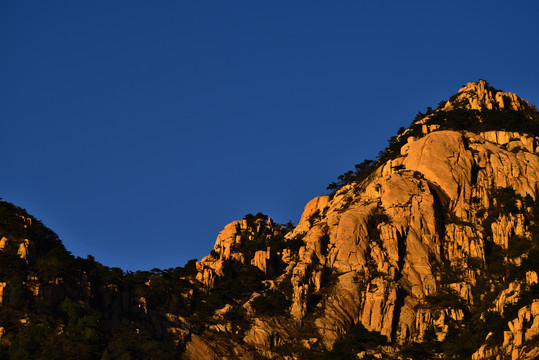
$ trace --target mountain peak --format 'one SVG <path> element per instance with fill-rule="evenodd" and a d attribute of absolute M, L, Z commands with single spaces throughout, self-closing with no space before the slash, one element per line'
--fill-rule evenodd
<path fill-rule="evenodd" d="M 457 93 L 451 96 L 448 101 L 442 101 L 436 109 L 428 108 L 426 113 L 419 112 L 409 128 L 402 132 L 396 140 L 405 140 L 411 135 L 417 138 L 436 130 L 451 130 L 475 132 L 481 132 L 495 130 L 532 134 L 539 137 L 539 113 L 534 105 L 512 93 L 496 89 L 491 86 L 484 79 L 477 82 L 470 82 L 459 89 Z"/>
<path fill-rule="evenodd" d="M 494 88 L 489 85 L 487 81 L 481 79 L 477 82 L 470 82 L 465 85 L 445 103 L 442 109 L 446 111 L 458 108 L 462 108 L 474 110 L 480 110 L 484 109 L 495 110 L 513 110 L 515 111 L 528 110 L 532 108 L 528 101 L 523 100 L 514 93 L 506 92 Z"/>
<path fill-rule="evenodd" d="M 63 247 L 57 235 L 17 206 L 0 201 L 0 359 L 43 358 L 53 353 L 63 358 L 100 359 L 136 358 L 203 360 L 238 359 L 326 360 L 331 359 L 460 359 L 489 360 L 498 355 L 520 360 L 536 359 L 539 354 L 539 190 L 539 113 L 517 96 L 493 89 L 484 81 L 468 84 L 448 101 L 422 115 L 392 140 L 376 161 L 365 160 L 340 177 L 331 194 L 317 197 L 307 203 L 297 226 L 277 224 L 261 212 L 230 223 L 218 235 L 213 250 L 201 260 L 191 259 L 185 266 L 162 270 L 127 272 L 103 266 L 92 257 L 76 258 Z"/>

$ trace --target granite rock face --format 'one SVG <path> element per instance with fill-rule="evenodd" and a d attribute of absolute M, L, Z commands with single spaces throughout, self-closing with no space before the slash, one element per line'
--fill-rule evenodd
<path fill-rule="evenodd" d="M 0 259 L 25 271 L 18 274 L 6 271 L 0 282 L 0 309 L 16 308 L 8 326 L 0 326 L 0 341 L 5 348 L 17 336 L 17 329 L 44 319 L 28 312 L 47 304 L 61 313 L 68 297 L 80 312 L 90 312 L 104 325 L 113 345 L 116 329 L 132 330 L 130 338 L 142 334 L 174 347 L 170 355 L 159 357 L 195 360 L 234 359 L 360 359 L 471 358 L 475 360 L 533 359 L 539 356 L 539 304 L 538 286 L 539 232 L 539 115 L 534 106 L 511 93 L 495 90 L 485 82 L 469 83 L 438 108 L 420 116 L 397 136 L 375 162 L 358 164 L 355 173 L 342 176 L 330 195 L 317 196 L 306 204 L 298 225 L 280 225 L 261 213 L 227 224 L 219 234 L 209 256 L 180 268 L 120 275 L 115 269 L 107 269 L 92 259 L 75 259 L 60 246 L 59 240 L 40 225 L 38 220 L 5 210 L 0 222 L 9 216 L 16 226 L 0 233 Z M 50 337 L 70 334 L 69 324 L 57 319 L 59 325 L 51 330 Z M 119 346 L 107 346 L 112 351 Z"/>
<path fill-rule="evenodd" d="M 491 265 L 492 247 L 507 255 L 514 239 L 531 239 L 533 223 L 531 211 L 523 202 L 536 202 L 539 173 L 538 139 L 530 134 L 500 130 L 475 132 L 448 130 L 430 124 L 419 137 L 410 135 L 398 150 L 398 154 L 385 163 L 379 163 L 364 181 L 345 184 L 332 195 L 314 198 L 306 205 L 298 225 L 285 236 L 285 241 L 301 237 L 303 244 L 293 255 L 285 250 L 271 253 L 270 248 L 257 251 L 251 263 L 267 274 L 270 257 L 282 264 L 280 273 L 267 284 L 276 287 L 287 281 L 291 288 L 290 303 L 285 315 L 270 321 L 253 313 L 244 341 L 256 347 L 258 353 L 269 358 L 301 358 L 300 351 L 286 356 L 279 353 L 279 345 L 292 344 L 309 349 L 329 350 L 350 329 L 360 323 L 366 330 L 384 335 L 395 350 L 413 342 L 423 342 L 430 333 L 443 342 L 451 328 L 466 320 L 468 311 L 483 300 L 479 283 L 489 282 L 487 287 L 504 286 L 483 274 Z M 530 109 L 531 105 L 513 94 L 493 91 L 484 81 L 468 84 L 438 111 L 449 111 L 460 107 L 471 110 Z M 537 301 L 519 309 L 518 316 L 510 321 L 499 350 L 515 358 L 530 358 L 536 353 L 526 348 L 526 342 L 536 338 L 538 320 L 535 313 Z M 217 239 L 214 249 L 220 258 L 205 258 L 199 264 L 197 278 L 209 287 L 221 275 L 219 262 L 233 258 L 246 261 L 229 250 L 235 246 L 241 254 L 240 232 L 248 227 L 242 221 L 229 224 Z M 533 285 L 520 286 L 517 281 L 502 289 L 492 310 L 501 314 L 507 301 L 519 301 L 518 289 L 528 288 Z M 486 343 L 473 355 L 475 359 L 491 358 L 495 351 Z M 507 199 L 500 196 L 501 191 L 512 195 L 515 208 L 505 209 Z M 511 258 L 506 255 L 500 261 L 504 264 L 518 264 L 523 255 Z M 381 349 L 380 354 L 390 355 L 391 351 Z M 537 273 L 528 273 L 528 278 L 535 279 Z M 189 359 L 204 359 L 190 354 Z M 436 301 L 445 298 L 454 301 Z"/>
<path fill-rule="evenodd" d="M 530 108 L 529 102 L 523 100 L 513 93 L 500 91 L 494 89 L 489 86 L 485 80 L 481 80 L 478 82 L 474 82 L 468 83 L 462 88 L 458 92 L 453 100 L 447 102 L 444 106 L 443 110 L 450 110 L 456 107 L 464 107 L 469 109 L 476 110 L 486 109 L 493 110 L 508 109 L 518 111 Z"/>

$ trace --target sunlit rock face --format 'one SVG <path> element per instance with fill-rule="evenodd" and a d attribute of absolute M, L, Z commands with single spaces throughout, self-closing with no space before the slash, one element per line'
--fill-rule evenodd
<path fill-rule="evenodd" d="M 11 204 L 0 203 L 0 311 L 8 321 L 0 327 L 0 357 L 29 330 L 49 331 L 47 337 L 66 345 L 71 341 L 86 352 L 85 358 L 122 358 L 123 342 L 129 342 L 140 358 L 204 360 L 225 359 L 414 359 L 424 358 L 475 359 L 533 359 L 539 357 L 539 210 L 538 195 L 539 173 L 539 115 L 533 106 L 513 94 L 495 90 L 484 81 L 467 84 L 437 109 L 419 115 L 408 129 L 402 129 L 376 161 L 365 161 L 330 185 L 331 194 L 316 197 L 307 203 L 297 225 L 280 225 L 261 213 L 225 225 L 209 255 L 182 268 L 126 273 L 100 265 L 92 258 L 76 259 L 64 249 L 55 234 Z"/>
<path fill-rule="evenodd" d="M 529 109 L 531 106 L 529 102 L 519 98 L 516 94 L 497 90 L 490 87 L 485 80 L 481 80 L 478 82 L 472 82 L 468 83 L 462 88 L 458 92 L 455 97 L 444 105 L 443 110 L 450 110 L 459 107 L 464 107 L 468 109 L 477 110 L 487 109 L 492 110 L 499 110 L 506 109 L 518 111 Z"/>
<path fill-rule="evenodd" d="M 314 198 L 306 205 L 300 221 L 294 229 L 285 235 L 285 241 L 300 237 L 304 242 L 296 253 L 285 249 L 271 254 L 271 248 L 259 250 L 251 263 L 266 274 L 268 259 L 273 256 L 282 269 L 266 282 L 266 289 L 276 288 L 285 283 L 291 289 L 287 311 L 272 319 L 249 312 L 250 326 L 243 340 L 268 358 L 301 358 L 302 351 L 298 350 L 283 354 L 280 349 L 296 346 L 308 351 L 329 351 L 351 329 L 359 324 L 367 330 L 385 336 L 391 346 L 375 346 L 366 352 L 397 358 L 407 344 L 435 339 L 443 343 L 452 329 L 468 322 L 471 312 L 477 311 L 486 293 L 496 290 L 500 294 L 490 310 L 501 313 L 508 298 L 517 304 L 520 291 L 530 291 L 531 284 L 520 287 L 487 272 L 499 261 L 501 266 L 518 266 L 527 253 L 507 255 L 516 238 L 531 242 L 534 230 L 535 204 L 539 174 L 538 139 L 532 134 L 516 131 L 494 130 L 476 132 L 446 129 L 443 125 L 428 124 L 437 113 L 461 109 L 472 111 L 490 110 L 535 111 L 531 105 L 513 94 L 494 90 L 484 81 L 468 84 L 437 110 L 414 123 L 420 134 L 411 127 L 400 135 L 401 144 L 388 161 L 377 162 L 366 179 L 341 186 L 333 195 Z M 538 323 L 534 302 L 521 307 L 515 319 L 509 319 L 503 342 L 497 345 L 478 344 L 474 359 L 489 358 L 495 349 L 515 358 L 532 358 L 535 353 L 526 346 L 536 336 Z M 208 287 L 221 275 L 219 261 L 232 258 L 230 247 L 239 243 L 245 223 L 233 222 L 220 235 L 213 250 L 219 254 L 219 259 L 202 259 L 198 277 Z M 247 308 L 267 290 L 262 290 L 241 306 Z M 493 251 L 500 251 L 501 257 L 493 261 Z M 532 271 L 527 276 L 533 280 L 536 273 Z M 504 209 L 508 201 L 514 207 Z M 235 255 L 238 261 L 245 261 L 240 255 Z"/>

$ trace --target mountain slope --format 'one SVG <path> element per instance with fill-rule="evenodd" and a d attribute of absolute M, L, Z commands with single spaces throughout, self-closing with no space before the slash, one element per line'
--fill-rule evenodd
<path fill-rule="evenodd" d="M 378 351 L 394 357 L 397 350 L 407 350 L 410 343 L 425 344 L 426 337 L 435 344 L 419 345 L 429 357 L 444 352 L 446 356 L 469 357 L 482 343 L 493 325 L 478 319 L 488 308 L 486 297 L 494 298 L 504 287 L 517 286 L 536 297 L 536 267 L 530 254 L 537 252 L 535 203 L 539 173 L 539 158 L 535 155 L 537 143 L 535 127 L 539 120 L 534 108 L 515 95 L 495 91 L 482 81 L 468 84 L 438 109 L 419 118 L 396 138 L 377 161 L 358 164 L 356 172 L 344 173 L 334 195 L 315 198 L 307 205 L 298 225 L 286 238 L 303 240 L 305 244 L 297 252 L 260 249 L 253 264 L 258 265 L 258 257 L 284 264 L 282 274 L 269 280 L 265 291 L 281 287 L 289 281 L 293 288 L 290 310 L 280 317 L 257 317 L 242 340 L 270 357 L 285 354 L 315 358 L 332 347 L 350 328 L 359 327 L 384 335 L 390 343 L 399 345 L 386 350 L 380 345 Z M 199 279 L 209 287 L 225 274 L 219 271 L 228 261 L 244 261 L 242 249 L 245 224 L 231 223 L 220 236 L 214 248 L 214 254 L 198 263 Z M 463 324 L 484 327 L 480 333 L 469 329 Z M 526 336 L 531 340 L 538 330 L 535 326 Z M 503 330 L 498 326 L 494 335 L 503 339 Z M 503 299 L 497 299 L 497 310 L 504 309 Z M 511 320 L 495 315 L 496 322 Z M 514 333 L 514 338 L 523 335 L 521 329 Z M 206 347 L 213 342 L 210 338 L 205 338 Z M 462 348 L 463 338 L 470 348 Z M 188 354 L 193 343 L 187 343 Z"/>
<path fill-rule="evenodd" d="M 408 129 L 402 129 L 376 161 L 364 161 L 328 187 L 334 193 L 311 200 L 306 206 L 297 227 L 278 225 L 262 213 L 228 224 L 219 235 L 211 254 L 198 262 L 191 261 L 183 268 L 127 273 L 105 267 L 90 259 L 73 258 L 53 234 L 17 207 L 3 203 L 7 217 L 3 214 L 0 260 L 2 299 L 2 345 L 0 356 L 7 358 L 38 358 L 55 356 L 65 358 L 305 359 L 410 358 L 488 359 L 493 358 L 532 359 L 539 355 L 539 296 L 538 292 L 539 226 L 538 182 L 539 178 L 539 114 L 533 106 L 513 94 L 497 91 L 483 81 L 467 84 L 446 102 L 419 114 Z M 36 235 L 34 227 L 42 229 L 47 236 Z M 24 342 L 30 336 L 34 346 Z"/>

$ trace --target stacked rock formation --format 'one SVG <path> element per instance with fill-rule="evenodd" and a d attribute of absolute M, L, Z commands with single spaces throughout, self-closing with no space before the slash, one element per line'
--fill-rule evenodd
<path fill-rule="evenodd" d="M 405 132 L 400 136 L 409 137 L 392 160 L 378 164 L 365 181 L 348 183 L 330 196 L 317 197 L 308 203 L 297 226 L 286 235 L 286 239 L 302 238 L 304 244 L 295 255 L 285 251 L 270 255 L 270 248 L 258 252 L 252 263 L 266 273 L 268 259 L 273 255 L 284 264 L 282 273 L 270 281 L 269 288 L 289 281 L 293 290 L 286 316 L 267 318 L 250 314 L 250 327 L 233 347 L 240 350 L 242 358 L 301 358 L 301 351 L 283 355 L 280 351 L 284 345 L 296 346 L 319 352 L 329 351 L 350 328 L 360 323 L 366 330 L 382 334 L 393 347 L 379 347 L 372 353 L 381 356 L 396 356 L 397 349 L 414 342 L 423 342 L 428 334 L 434 334 L 437 340 L 444 341 L 450 329 L 465 321 L 468 312 L 482 300 L 483 293 L 478 283 L 488 282 L 488 290 L 496 282 L 484 274 L 491 265 L 489 257 L 494 247 L 506 255 L 514 238 L 531 240 L 534 215 L 525 202 L 537 201 L 539 177 L 538 138 L 532 134 L 500 130 L 475 133 L 434 128 L 417 137 Z M 519 309 L 517 318 L 510 320 L 503 343 L 498 346 L 484 345 L 473 355 L 475 360 L 508 355 L 515 359 L 533 358 L 538 353 L 529 343 L 539 335 L 539 320 L 536 301 Z M 482 81 L 466 85 L 438 111 L 448 111 L 458 108 L 520 111 L 533 108 L 514 94 L 495 91 Z M 228 260 L 243 261 L 240 238 L 247 225 L 245 221 L 229 224 L 219 236 L 214 248 L 219 258 L 205 258 L 198 265 L 198 279 L 210 288 L 223 275 L 222 262 Z M 194 359 L 236 358 L 225 349 L 234 341 L 211 332 L 203 332 L 187 344 L 187 358 Z M 515 209 L 502 209 L 505 200 L 498 196 L 500 189 L 513 195 Z M 527 255 L 519 254 L 515 258 L 501 257 L 502 266 L 518 264 Z M 453 299 L 453 304 L 436 304 L 434 299 Z M 255 294 L 241 306 L 246 309 L 259 294 Z M 527 277 L 535 280 L 538 273 L 528 270 Z M 201 338 L 207 352 L 197 348 Z M 492 311 L 503 311 L 503 305 L 497 305 Z M 511 296 L 518 300 L 518 291 Z"/>
<path fill-rule="evenodd" d="M 539 114 L 535 107 L 512 93 L 496 90 L 483 81 L 467 84 L 436 109 L 420 115 L 390 143 L 375 162 L 364 162 L 329 186 L 334 192 L 312 199 L 306 205 L 297 226 L 276 224 L 264 214 L 249 215 L 224 227 L 208 256 L 173 269 L 129 272 L 103 266 L 90 257 L 83 259 L 72 256 L 54 233 L 15 205 L 0 201 L 0 347 L 0 358 L 44 358 L 53 355 L 68 358 L 137 358 L 202 360 L 309 359 L 471 359 L 475 360 L 534 359 L 539 356 Z"/>

